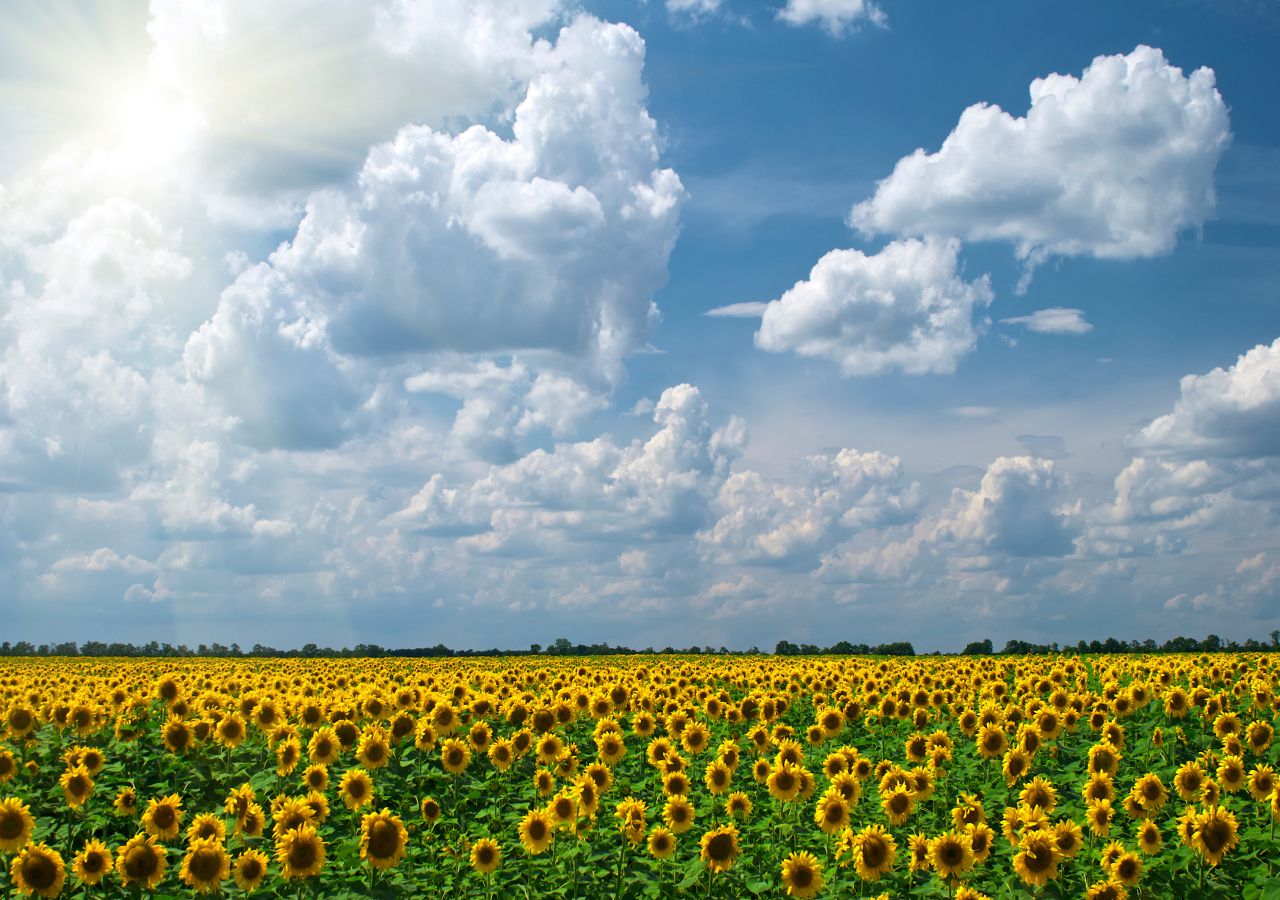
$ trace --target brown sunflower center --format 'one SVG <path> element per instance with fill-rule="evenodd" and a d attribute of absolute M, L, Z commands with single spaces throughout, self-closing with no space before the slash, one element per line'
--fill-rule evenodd
<path fill-rule="evenodd" d="M 155 808 L 152 819 L 155 825 L 162 830 L 167 830 L 175 824 L 176 820 L 175 813 L 172 807 L 166 805 L 162 805 Z"/>
<path fill-rule="evenodd" d="M 731 835 L 726 833 L 721 833 L 716 835 L 708 842 L 707 851 L 709 858 L 717 862 L 722 862 L 727 860 L 732 856 L 733 850 L 733 840 Z"/>
<path fill-rule="evenodd" d="M 395 855 L 399 848 L 399 837 L 398 832 L 393 823 L 385 821 L 377 821 L 370 830 L 368 848 L 370 855 L 379 859 L 389 858 Z"/>
<path fill-rule="evenodd" d="M 306 871 L 314 866 L 317 858 L 317 848 L 313 840 L 300 839 L 292 842 L 287 855 L 289 866 L 296 871 Z"/>
<path fill-rule="evenodd" d="M 124 866 L 126 877 L 132 881 L 147 880 L 155 873 L 159 865 L 159 857 L 149 845 L 141 845 L 135 847 L 126 854 Z"/>
<path fill-rule="evenodd" d="M 210 883 L 220 880 L 222 857 L 221 851 L 217 849 L 201 849 L 192 853 L 188 866 L 192 876 L 198 883 Z"/>

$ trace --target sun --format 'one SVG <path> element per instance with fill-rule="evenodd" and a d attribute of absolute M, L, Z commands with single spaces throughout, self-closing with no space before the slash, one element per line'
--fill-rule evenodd
<path fill-rule="evenodd" d="M 197 134 L 200 124 L 199 116 L 189 103 L 179 99 L 166 98 L 147 84 L 118 91 L 112 100 L 104 104 L 115 113 L 108 119 L 108 145 L 113 147 L 123 169 L 146 168 L 171 163 L 189 147 Z"/>

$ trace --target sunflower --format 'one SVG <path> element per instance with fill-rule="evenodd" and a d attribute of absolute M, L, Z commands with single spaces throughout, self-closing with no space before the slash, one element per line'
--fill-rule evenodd
<path fill-rule="evenodd" d="M 647 848 L 649 853 L 656 859 L 666 859 L 674 854 L 677 844 L 677 839 L 671 831 L 662 826 L 655 826 L 648 837 Z"/>
<path fill-rule="evenodd" d="M 710 734 L 706 726 L 699 722 L 692 722 L 682 730 L 680 737 L 681 744 L 687 752 L 695 757 L 706 750 L 710 739 Z"/>
<path fill-rule="evenodd" d="M 952 823 L 957 828 L 962 828 L 968 825 L 987 821 L 982 799 L 971 793 L 961 793 L 957 798 L 955 806 L 952 811 Z"/>
<path fill-rule="evenodd" d="M 65 771 L 60 778 L 60 784 L 63 789 L 65 801 L 70 808 L 77 808 L 83 805 L 93 793 L 95 787 L 94 782 L 87 769 L 83 765 L 78 765 Z"/>
<path fill-rule="evenodd" d="M 193 733 L 189 725 L 182 719 L 172 715 L 162 728 L 162 742 L 167 751 L 176 754 L 185 754 L 191 750 L 195 742 Z"/>
<path fill-rule="evenodd" d="M 964 832 L 973 851 L 976 865 L 985 862 L 992 849 L 995 838 L 995 832 L 984 821 L 965 826 Z"/>
<path fill-rule="evenodd" d="M 235 860 L 232 871 L 235 882 L 239 888 L 247 893 L 251 893 L 259 887 L 266 876 L 268 872 L 269 859 L 265 853 L 256 849 L 246 849 Z"/>
<path fill-rule="evenodd" d="M 181 798 L 175 793 L 159 799 L 152 798 L 142 816 L 142 823 L 147 833 L 163 840 L 171 839 L 179 834 L 183 814 Z"/>
<path fill-rule="evenodd" d="M 1196 760 L 1185 762 L 1177 771 L 1174 778 L 1174 787 L 1180 797 L 1187 802 L 1195 802 L 1199 797 L 1205 781 L 1205 772 Z"/>
<path fill-rule="evenodd" d="M 1273 768 L 1268 765 L 1258 765 L 1249 774 L 1247 785 L 1250 795 L 1258 802 L 1265 802 L 1270 799 L 1279 784 Z"/>
<path fill-rule="evenodd" d="M 509 740 L 505 738 L 499 738 L 488 745 L 487 754 L 491 764 L 499 771 L 505 772 L 515 760 L 515 755 Z"/>
<path fill-rule="evenodd" d="M 333 728 L 329 726 L 322 726 L 313 733 L 308 743 L 308 757 L 313 765 L 329 766 L 336 762 L 342 751 L 342 746 Z"/>
<path fill-rule="evenodd" d="M 30 840 L 35 828 L 35 821 L 24 801 L 15 797 L 0 799 L 0 852 L 7 853 L 15 852 Z"/>
<path fill-rule="evenodd" d="M 1003 729 L 993 723 L 981 727 L 976 740 L 978 751 L 981 756 L 986 759 L 995 759 L 1004 755 L 1008 748 L 1008 739 Z"/>
<path fill-rule="evenodd" d="M 65 865 L 61 855 L 43 843 L 27 843 L 10 864 L 10 875 L 13 884 L 23 894 L 50 898 L 58 896 L 62 889 L 66 875 Z"/>
<path fill-rule="evenodd" d="M 714 796 L 720 796 L 727 792 L 732 780 L 732 771 L 727 764 L 720 759 L 716 759 L 707 766 L 704 777 L 704 781 L 710 793 Z"/>
<path fill-rule="evenodd" d="M 533 781 L 534 786 L 539 796 L 547 796 L 553 792 L 555 788 L 555 776 L 551 771 L 545 768 L 539 768 L 535 770 Z"/>
<path fill-rule="evenodd" d="M 966 835 L 950 830 L 932 839 L 929 845 L 929 859 L 932 867 L 937 875 L 945 880 L 956 880 L 973 868 L 976 861 L 973 849 Z"/>
<path fill-rule="evenodd" d="M 584 775 L 592 779 L 602 794 L 608 791 L 613 783 L 613 775 L 609 766 L 603 763 L 598 762 L 588 765 L 584 770 Z"/>
<path fill-rule="evenodd" d="M 519 825 L 519 834 L 521 843 L 528 855 L 538 855 L 550 847 L 554 840 L 553 822 L 550 816 L 543 810 L 531 809 L 523 818 Z"/>
<path fill-rule="evenodd" d="M 578 797 L 570 790 L 562 789 L 548 803 L 546 810 L 558 829 L 572 831 L 576 830 L 579 817 L 581 813 Z"/>
<path fill-rule="evenodd" d="M 1221 861 L 1225 853 L 1238 845 L 1238 824 L 1234 814 L 1220 806 L 1212 806 L 1195 819 L 1192 847 L 1211 866 L 1217 866 Z"/>
<path fill-rule="evenodd" d="M 634 797 L 628 797 L 619 801 L 615 809 L 615 815 L 619 823 L 618 828 L 628 839 L 633 844 L 637 844 L 643 839 L 646 827 L 646 805 L 644 801 Z"/>
<path fill-rule="evenodd" d="M 372 779 L 366 771 L 357 767 L 347 771 L 340 780 L 339 791 L 343 801 L 347 808 L 354 811 L 367 804 L 372 802 L 374 794 L 374 785 Z"/>
<path fill-rule="evenodd" d="M 420 813 L 424 821 L 429 824 L 434 824 L 440 817 L 442 810 L 437 800 L 432 797 L 428 796 L 421 801 L 419 808 Z"/>
<path fill-rule="evenodd" d="M 1089 828 L 1097 837 L 1106 837 L 1109 833 L 1114 816 L 1114 810 L 1109 799 L 1090 802 L 1087 806 L 1086 817 Z"/>
<path fill-rule="evenodd" d="M 222 882 L 230 878 L 230 860 L 221 842 L 213 839 L 197 839 L 192 841 L 181 865 L 180 876 L 183 883 L 201 893 L 219 892 Z"/>
<path fill-rule="evenodd" d="M 4 724 L 9 737 L 15 741 L 23 739 L 33 731 L 38 723 L 36 715 L 32 710 L 21 704 L 11 706 L 5 718 Z"/>
<path fill-rule="evenodd" d="M 1088 756 L 1088 770 L 1091 774 L 1104 773 L 1110 776 L 1114 777 L 1119 766 L 1120 758 L 1118 749 L 1109 743 L 1103 742 L 1091 747 Z"/>
<path fill-rule="evenodd" d="M 357 759 L 361 766 L 367 770 L 375 770 L 387 765 L 392 755 L 389 739 L 386 734 L 381 728 L 373 727 L 365 729 L 362 734 L 357 747 Z M 471 759 L 468 753 L 467 762 Z"/>
<path fill-rule="evenodd" d="M 441 760 L 443 768 L 451 774 L 461 774 L 468 766 L 471 759 L 471 748 L 465 741 L 455 738 L 447 738 L 441 746 Z"/>
<path fill-rule="evenodd" d="M 278 776 L 283 778 L 292 773 L 296 768 L 302 755 L 299 739 L 291 736 L 276 745 L 276 757 L 277 761 L 276 770 Z"/>
<path fill-rule="evenodd" d="M 1097 882 L 1089 886 L 1086 892 L 1086 900 L 1126 900 L 1127 895 L 1123 885 L 1115 881 L 1109 879 L 1105 881 Z"/>
<path fill-rule="evenodd" d="M 380 813 L 367 813 L 362 819 L 360 831 L 360 856 L 376 868 L 385 869 L 395 867 L 402 859 L 406 850 L 408 839 L 407 829 L 400 818 L 392 814 L 389 809 L 384 808 Z"/>
<path fill-rule="evenodd" d="M 908 842 L 909 860 L 909 871 L 913 873 L 919 871 L 925 871 L 929 869 L 930 865 L 929 857 L 930 841 L 928 837 L 921 833 L 916 833 L 909 836 Z"/>
<path fill-rule="evenodd" d="M 916 804 L 914 793 L 904 787 L 899 787 L 893 789 L 883 796 L 881 804 L 883 810 L 891 825 L 896 826 L 903 825 L 914 811 Z"/>
<path fill-rule="evenodd" d="M 842 852 L 850 852 L 856 871 L 864 881 L 875 881 L 892 869 L 897 853 L 896 840 L 879 824 L 869 826 L 855 834 L 851 829 L 847 829 L 842 833 L 840 847 Z"/>
<path fill-rule="evenodd" d="M 237 713 L 231 712 L 223 716 L 218 722 L 214 731 L 216 739 L 225 746 L 229 748 L 238 747 L 246 737 L 246 731 L 244 719 Z"/>
<path fill-rule="evenodd" d="M 226 815 L 235 817 L 237 820 L 243 817 L 250 805 L 256 801 L 256 793 L 250 784 L 246 782 L 228 792 L 223 808 Z"/>
<path fill-rule="evenodd" d="M 1203 803 L 1207 806 L 1217 806 L 1221 799 L 1221 788 L 1217 781 L 1211 779 L 1207 779 L 1202 787 L 1201 796 Z"/>
<path fill-rule="evenodd" d="M 782 881 L 788 895 L 797 898 L 813 898 L 820 892 L 824 884 L 822 865 L 814 855 L 808 852 L 793 852 L 782 862 L 781 871 Z"/>
<path fill-rule="evenodd" d="M 1137 838 L 1139 849 L 1147 855 L 1155 855 L 1161 850 L 1163 842 L 1162 834 L 1158 825 L 1155 821 L 1149 819 L 1144 821 L 1138 829 Z"/>
<path fill-rule="evenodd" d="M 1054 835 L 1055 845 L 1062 858 L 1071 859 L 1075 857 L 1079 851 L 1083 841 L 1082 829 L 1074 820 L 1066 819 L 1055 824 L 1052 829 Z"/>
<path fill-rule="evenodd" d="M 767 758 L 762 757 L 755 760 L 752 766 L 752 777 L 758 783 L 762 784 L 766 783 L 773 770 L 773 766 Z"/>
<path fill-rule="evenodd" d="M 1242 759 L 1238 756 L 1228 755 L 1222 758 L 1217 770 L 1217 780 L 1223 790 L 1233 794 L 1245 788 L 1246 781 L 1246 774 Z"/>
<path fill-rule="evenodd" d="M 319 874 L 325 862 L 325 843 L 310 824 L 305 823 L 293 830 L 286 832 L 276 845 L 276 855 L 281 867 L 281 875 L 288 880 L 303 879 Z"/>
<path fill-rule="evenodd" d="M 1143 867 L 1142 861 L 1138 854 L 1131 851 L 1122 854 L 1116 859 L 1110 868 L 1110 873 L 1112 877 L 1126 887 L 1132 887 L 1140 880 Z"/>
<path fill-rule="evenodd" d="M 1246 742 L 1251 752 L 1257 755 L 1261 755 L 1267 751 L 1274 737 L 1274 728 L 1269 722 L 1258 720 L 1250 723 L 1246 730 Z"/>
<path fill-rule="evenodd" d="M 283 838 L 286 833 L 304 824 L 311 823 L 315 815 L 315 811 L 305 800 L 296 798 L 283 798 L 281 802 L 277 805 L 273 803 L 273 836 L 278 841 Z"/>
<path fill-rule="evenodd" d="M 1032 831 L 1023 836 L 1013 863 L 1015 872 L 1024 883 L 1033 886 L 1041 886 L 1056 877 L 1060 857 L 1053 834 L 1049 832 L 1039 831 Z"/>
<path fill-rule="evenodd" d="M 154 835 L 146 835 L 138 834 L 117 850 L 116 863 L 116 870 L 125 887 L 136 884 L 146 889 L 153 889 L 163 878 L 167 863 L 166 860 L 167 852 Z"/>
<path fill-rule="evenodd" d="M 825 834 L 831 835 L 850 825 L 850 804 L 841 791 L 833 786 L 828 788 L 816 805 L 814 812 L 814 822 Z"/>
<path fill-rule="evenodd" d="M 73 859 L 72 870 L 78 881 L 87 886 L 98 885 L 106 876 L 112 867 L 112 855 L 110 850 L 104 842 L 95 839 L 87 842 Z"/>
<path fill-rule="evenodd" d="M 730 824 L 712 829 L 704 834 L 700 840 L 701 858 L 704 863 L 713 873 L 724 872 L 731 868 L 740 852 L 739 833 L 735 825 Z"/>
<path fill-rule="evenodd" d="M 226 828 L 224 821 L 213 814 L 204 813 L 197 816 L 193 820 L 187 831 L 187 836 L 189 841 L 200 839 L 211 839 L 220 843 L 225 840 Z"/>
<path fill-rule="evenodd" d="M 687 832 L 692 826 L 696 816 L 695 806 L 683 795 L 669 797 L 663 808 L 663 818 L 667 826 L 674 834 L 681 834 Z"/>
<path fill-rule="evenodd" d="M 793 802 L 800 793 L 804 785 L 800 767 L 789 761 L 783 761 L 772 767 L 767 779 L 767 784 L 770 795 L 780 802 Z"/>
<path fill-rule="evenodd" d="M 266 823 L 266 816 L 261 806 L 254 801 L 248 807 L 243 815 L 236 822 L 236 833 L 248 838 L 254 838 L 261 837 L 265 829 Z"/>
<path fill-rule="evenodd" d="M 1042 776 L 1037 776 L 1025 785 L 1019 796 L 1020 803 L 1025 806 L 1039 806 L 1046 815 L 1051 815 L 1056 807 L 1057 799 L 1057 793 L 1051 781 Z"/>
<path fill-rule="evenodd" d="M 0 746 L 0 784 L 8 783 L 17 773 L 18 769 L 17 762 L 11 751 Z"/>
<path fill-rule="evenodd" d="M 325 791 L 329 783 L 328 767 L 323 764 L 313 764 L 303 771 L 302 784 L 308 789 L 314 791 Z"/>
<path fill-rule="evenodd" d="M 497 869 L 501 862 L 502 855 L 500 845 L 495 841 L 488 838 L 482 838 L 474 843 L 471 848 L 470 859 L 471 866 L 482 875 L 488 875 Z"/>
<path fill-rule="evenodd" d="M 1007 786 L 1011 787 L 1024 777 L 1030 769 L 1032 761 L 1032 754 L 1024 748 L 1019 746 L 1010 748 L 1004 755 L 1002 762 L 1002 770 Z"/>
<path fill-rule="evenodd" d="M 752 809 L 752 803 L 749 797 L 744 793 L 740 791 L 736 791 L 729 794 L 724 805 L 725 812 L 731 817 L 745 819 L 750 817 Z"/>
<path fill-rule="evenodd" d="M 1157 774 L 1149 773 L 1136 780 L 1130 795 L 1133 800 L 1147 815 L 1156 812 L 1167 802 L 1169 794 L 1163 783 Z"/>
<path fill-rule="evenodd" d="M 663 779 L 663 789 L 665 794 L 669 796 L 687 796 L 690 792 L 692 787 L 692 783 L 686 774 L 682 771 L 673 771 L 665 775 Z"/>
<path fill-rule="evenodd" d="M 487 753 L 492 737 L 492 729 L 485 721 L 475 721 L 468 730 L 467 737 L 468 742 L 475 753 Z"/>

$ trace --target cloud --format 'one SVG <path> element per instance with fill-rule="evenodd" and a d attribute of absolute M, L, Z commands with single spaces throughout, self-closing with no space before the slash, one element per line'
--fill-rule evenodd
<path fill-rule="evenodd" d="M 856 532 L 909 523 L 919 515 L 924 502 L 921 486 L 904 478 L 901 460 L 881 453 L 843 449 L 833 455 L 812 456 L 801 461 L 797 480 L 770 480 L 751 470 L 733 473 L 721 487 L 714 506 L 720 517 L 710 529 L 698 535 L 707 555 L 721 563 L 779 563 L 801 558 L 816 560 L 817 554 Z"/>
<path fill-rule="evenodd" d="M 721 9 L 721 0 L 665 0 L 666 10 L 674 17 L 697 21 L 716 14 Z"/>
<path fill-rule="evenodd" d="M 967 108 L 936 154 L 918 150 L 900 160 L 872 197 L 852 207 L 850 224 L 866 234 L 930 235 L 1011 242 L 1020 258 L 1034 262 L 1051 255 L 1128 259 L 1168 254 L 1182 230 L 1200 227 L 1215 211 L 1213 172 L 1231 137 L 1226 106 L 1215 88 L 1213 71 L 1202 67 L 1187 76 L 1167 62 L 1161 50 L 1141 45 L 1128 55 L 1098 56 L 1079 78 L 1059 73 L 1036 79 L 1030 85 L 1031 105 L 1025 117 L 1017 117 L 984 102 Z"/>
<path fill-rule="evenodd" d="M 977 553 L 1002 553 L 1017 557 L 1045 557 L 1064 556 L 1073 550 L 1073 539 L 1079 528 L 1078 511 L 1066 502 L 1064 495 L 1065 482 L 1051 460 L 1025 457 L 999 457 L 989 465 L 977 491 L 954 490 L 948 507 L 933 526 L 930 538 L 936 543 L 953 544 Z"/>
<path fill-rule="evenodd" d="M 1030 456 L 1057 460 L 1069 458 L 1072 454 L 1067 450 L 1064 437 L 1056 435 L 1040 435 L 1024 434 L 1016 436 L 1015 440 L 1022 445 Z"/>
<path fill-rule="evenodd" d="M 734 417 L 718 429 L 709 422 L 707 405 L 696 388 L 684 383 L 664 390 L 652 413 L 658 428 L 648 439 L 619 446 L 606 435 L 584 442 L 558 444 L 550 450 L 538 449 L 510 463 L 493 466 L 468 485 L 449 489 L 440 475 L 433 476 L 409 504 L 388 519 L 396 525 L 438 531 L 453 528 L 482 532 L 466 545 L 475 552 L 509 552 L 518 541 L 524 554 L 533 554 L 560 533 L 581 542 L 612 541 L 623 535 L 653 539 L 691 533 L 709 523 L 711 503 L 729 473 L 730 463 L 740 455 L 746 439 L 744 422 Z"/>
<path fill-rule="evenodd" d="M 787 0 L 786 5 L 777 11 L 778 19 L 794 26 L 801 26 L 816 22 L 833 37 L 839 37 L 856 29 L 864 21 L 883 27 L 888 20 L 880 7 L 870 0 Z"/>
<path fill-rule="evenodd" d="M 1181 379 L 1179 396 L 1171 413 L 1158 417 L 1130 439 L 1129 446 L 1142 454 L 1182 459 L 1193 458 L 1258 459 L 1280 457 L 1280 338 L 1270 344 L 1258 345 L 1241 356 L 1228 369 L 1216 368 L 1202 375 L 1190 374 Z"/>
<path fill-rule="evenodd" d="M 997 414 L 999 410 L 993 407 L 980 405 L 968 405 L 970 406 L 949 407 L 948 412 L 954 415 L 966 418 L 989 418 Z"/>
<path fill-rule="evenodd" d="M 845 375 L 869 375 L 894 370 L 915 374 L 954 372 L 961 358 L 976 345 L 979 330 L 973 315 L 991 302 L 992 294 L 987 276 L 966 282 L 958 271 L 958 242 L 909 240 L 890 243 L 874 256 L 851 249 L 830 251 L 816 263 L 808 277 L 767 305 L 755 341 L 760 348 L 774 352 L 790 351 L 837 362 Z"/>
<path fill-rule="evenodd" d="M 155 571 L 155 564 L 131 554 L 121 556 L 114 550 L 103 547 L 86 554 L 63 557 L 50 566 L 52 572 L 103 572 L 116 570 L 134 575 Z"/>
<path fill-rule="evenodd" d="M 1038 310 L 1028 315 L 1001 319 L 1002 324 L 1024 325 L 1029 331 L 1042 334 L 1069 334 L 1076 335 L 1088 333 L 1093 330 L 1093 325 L 1085 321 L 1082 309 L 1054 307 Z"/>
<path fill-rule="evenodd" d="M 760 301 L 747 301 L 713 308 L 705 312 L 704 316 L 715 317 L 742 318 L 758 318 L 762 316 L 768 307 L 769 303 Z"/>
<path fill-rule="evenodd" d="M 650 298 L 665 279 L 684 189 L 673 170 L 659 168 L 657 127 L 645 109 L 642 39 L 628 26 L 606 24 L 584 16 L 562 30 L 515 112 L 511 140 L 477 125 L 455 136 L 413 125 L 371 150 L 352 190 L 315 192 L 293 239 L 227 287 L 216 314 L 188 340 L 184 360 L 188 375 L 222 400 L 254 446 L 334 447 L 346 439 L 375 388 L 374 361 L 414 353 L 498 354 L 523 349 L 526 362 L 553 370 L 585 359 L 599 380 L 617 381 L 622 357 L 643 348 L 656 310 Z M 570 387 L 569 377 L 556 372 L 534 378 L 526 427 L 539 423 L 562 431 L 579 413 L 552 413 L 551 404 L 572 398 L 571 409 L 595 408 L 595 399 Z"/>
<path fill-rule="evenodd" d="M 561 13 L 559 0 L 490 0 L 484 3 L 448 2 L 426 4 L 387 0 L 368 3 L 357 0 L 310 0 L 268 5 L 219 0 L 194 5 L 175 0 L 152 2 L 147 30 L 154 44 L 150 59 L 150 84 L 163 95 L 179 98 L 198 110 L 203 124 L 202 169 L 235 194 L 309 188 L 344 177 L 363 158 L 370 144 L 389 139 L 406 122 L 439 126 L 451 119 L 487 117 L 509 106 L 550 48 L 532 36 Z"/>

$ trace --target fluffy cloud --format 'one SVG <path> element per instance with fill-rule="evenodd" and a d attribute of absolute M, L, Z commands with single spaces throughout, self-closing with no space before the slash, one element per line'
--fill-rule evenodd
<path fill-rule="evenodd" d="M 414 125 L 371 151 L 352 191 L 313 194 L 294 239 L 225 290 L 218 312 L 187 342 L 186 373 L 225 402 L 255 446 L 329 447 L 342 441 L 376 388 L 364 360 L 416 352 L 485 354 L 521 350 L 541 351 L 543 368 L 562 358 L 590 360 L 599 379 L 618 379 L 620 357 L 643 346 L 654 315 L 652 294 L 666 278 L 666 262 L 675 240 L 682 187 L 674 171 L 658 168 L 658 132 L 644 105 L 643 42 L 632 29 L 583 17 L 563 29 L 515 113 L 511 140 L 477 125 L 455 136 Z M 561 432 L 582 413 L 598 405 L 590 391 L 554 374 L 535 378 L 517 428 L 539 424 Z M 568 400 L 567 412 L 553 412 L 554 404 Z M 465 413 L 478 414 L 477 399 Z"/>
<path fill-rule="evenodd" d="M 405 122 L 441 125 L 451 118 L 485 116 L 507 108 L 549 48 L 531 35 L 560 12 L 560 0 L 441 0 L 437 2 L 334 0 L 299 0 L 271 5 L 221 0 L 195 5 L 175 0 L 154 0 L 147 29 L 152 41 L 150 81 L 160 95 L 179 98 L 198 111 L 204 133 L 203 148 L 206 175 L 217 173 L 235 191 L 307 187 L 345 175 L 361 160 L 370 144 L 390 138 Z"/>
<path fill-rule="evenodd" d="M 787 0 L 786 4 L 777 13 L 778 19 L 794 26 L 801 26 L 816 22 L 834 37 L 839 37 L 847 32 L 855 29 L 864 21 L 877 25 L 884 25 L 887 19 L 880 7 L 870 0 Z"/>
<path fill-rule="evenodd" d="M 948 507 L 933 525 L 929 537 L 934 543 L 958 547 L 975 555 L 1005 554 L 1014 557 L 1061 557 L 1073 550 L 1073 539 L 1079 529 L 1079 508 L 1064 498 L 1064 478 L 1058 473 L 1052 460 L 1024 456 L 998 458 L 989 465 L 977 491 L 955 490 Z"/>
<path fill-rule="evenodd" d="M 494 466 L 467 486 L 451 488 L 440 475 L 433 476 L 406 506 L 387 519 L 395 526 L 428 532 L 477 532 L 467 546 L 478 552 L 506 551 L 518 540 L 529 554 L 559 533 L 578 541 L 612 541 L 623 535 L 654 540 L 690 533 L 707 524 L 711 505 L 745 444 L 745 425 L 735 417 L 718 429 L 709 422 L 707 405 L 695 387 L 682 383 L 663 392 L 652 413 L 658 429 L 649 439 L 619 446 L 606 436 L 590 441 L 558 445 L 549 451 L 538 449 L 509 464 Z"/>
<path fill-rule="evenodd" d="M 1093 325 L 1086 321 L 1082 309 L 1054 307 L 1035 311 L 1029 315 L 1005 318 L 1000 320 L 1001 324 L 1023 325 L 1030 331 L 1042 334 L 1065 334 L 1076 335 L 1088 333 L 1093 330 Z"/>
<path fill-rule="evenodd" d="M 880 182 L 873 197 L 852 207 L 850 223 L 865 233 L 954 236 L 970 240 L 999 240 L 1013 242 L 1019 257 L 1034 261 L 1050 255 L 1118 258 L 1151 257 L 1171 251 L 1181 230 L 1200 226 L 1214 211 L 1213 171 L 1230 138 L 1227 108 L 1215 87 L 1213 70 L 1201 68 L 1186 76 L 1157 49 L 1141 45 L 1128 55 L 1098 56 L 1080 77 L 1056 74 L 1033 80 L 1030 87 L 1031 105 L 1025 117 L 1016 117 L 991 104 L 969 106 L 936 154 L 921 149 L 899 161 L 891 175 Z"/>
<path fill-rule="evenodd" d="M 958 271 L 958 242 L 909 240 L 891 243 L 873 256 L 852 249 L 831 251 L 816 263 L 807 280 L 800 282 L 766 307 L 755 341 L 760 348 L 774 352 L 789 351 L 829 359 L 839 364 L 845 375 L 868 375 L 897 369 L 910 374 L 953 373 L 960 359 L 975 346 L 978 334 L 973 315 L 991 302 L 992 294 L 986 276 L 966 282 Z"/>
<path fill-rule="evenodd" d="M 1154 552 L 1181 553 L 1194 548 L 1197 539 L 1215 533 L 1219 541 L 1272 528 L 1274 503 L 1280 495 L 1280 432 L 1275 424 L 1280 413 L 1280 395 L 1275 388 L 1280 376 L 1280 342 L 1258 346 L 1241 355 L 1232 366 L 1183 377 L 1172 412 L 1159 417 L 1130 437 L 1127 443 L 1135 456 L 1115 478 L 1113 502 L 1096 512 L 1085 543 L 1089 552 L 1101 556 L 1141 555 Z"/>
<path fill-rule="evenodd" d="M 732 474 L 721 487 L 714 506 L 720 517 L 711 528 L 699 535 L 707 554 L 720 563 L 784 563 L 802 557 L 816 560 L 817 554 L 858 531 L 909 523 L 920 514 L 924 499 L 921 486 L 904 478 L 901 460 L 881 453 L 844 449 L 835 454 L 803 459 L 796 480 L 769 480 L 750 469 Z"/>
<path fill-rule="evenodd" d="M 1244 353 L 1231 367 L 1214 369 L 1202 375 L 1190 374 L 1181 379 L 1179 396 L 1171 413 L 1159 417 L 1138 432 L 1129 442 L 1133 449 L 1144 454 L 1180 458 L 1266 458 L 1280 456 L 1280 338 L 1268 345 L 1259 345 Z"/>

